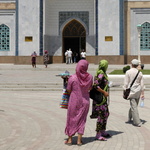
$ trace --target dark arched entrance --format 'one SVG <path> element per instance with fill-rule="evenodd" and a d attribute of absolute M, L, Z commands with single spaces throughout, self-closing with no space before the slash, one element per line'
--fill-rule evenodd
<path fill-rule="evenodd" d="M 86 31 L 83 25 L 78 21 L 74 19 L 71 21 L 64 27 L 62 35 L 63 39 L 63 62 L 65 61 L 65 57 L 64 55 L 65 51 L 69 49 L 70 47 L 74 55 L 75 51 L 78 55 L 78 59 L 80 59 L 80 53 L 83 48 L 86 52 Z"/>

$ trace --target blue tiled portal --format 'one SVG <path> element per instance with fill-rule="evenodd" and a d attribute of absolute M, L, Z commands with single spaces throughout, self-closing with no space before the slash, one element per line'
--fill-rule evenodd
<path fill-rule="evenodd" d="M 71 18 L 78 18 L 84 22 L 87 27 L 88 31 L 89 29 L 89 12 L 87 11 L 81 11 L 77 12 L 79 11 L 74 11 L 70 12 L 62 11 L 64 12 L 59 12 L 59 34 L 60 32 L 60 28 L 64 22 Z"/>

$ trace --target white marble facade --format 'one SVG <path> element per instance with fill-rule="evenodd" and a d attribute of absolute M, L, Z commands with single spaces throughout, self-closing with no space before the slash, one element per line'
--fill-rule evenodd
<path fill-rule="evenodd" d="M 40 12 L 39 10 L 40 6 L 39 0 L 19 0 L 18 11 L 19 9 L 18 16 L 18 32 L 19 30 L 18 37 L 18 51 L 19 56 L 25 56 L 32 55 L 30 54 L 34 51 L 36 51 L 38 55 L 39 53 L 39 41 L 40 35 L 39 30 L 40 32 L 39 27 Z M 29 37 L 27 36 L 32 37 L 32 41 L 31 42 L 27 42 L 25 41 L 25 37 Z"/>
<path fill-rule="evenodd" d="M 120 32 L 125 32 L 120 30 L 126 22 L 121 22 L 122 17 L 126 14 L 120 15 L 121 6 L 120 4 L 121 0 L 98 0 L 98 6 L 95 5 L 96 0 L 43 0 L 43 46 L 43 50 L 48 50 L 51 56 L 62 56 L 62 31 L 66 24 L 72 19 L 76 19 L 85 27 L 86 33 L 86 47 L 87 55 L 91 56 L 95 54 L 96 42 L 96 38 L 98 42 L 98 55 L 123 55 L 123 51 L 121 54 L 120 46 L 121 40 L 123 41 L 125 40 L 120 38 L 121 33 Z M 0 54 L 2 56 L 16 56 L 16 46 L 18 50 L 18 56 L 30 56 L 33 51 L 36 51 L 39 55 L 40 53 L 40 0 L 15 0 L 9 1 L 5 0 L 0 0 L 0 3 L 7 3 L 13 2 L 19 5 L 15 8 L 19 10 L 0 10 L 0 24 L 5 24 L 9 26 L 10 30 L 10 51 L 1 51 Z M 144 23 L 146 21 L 150 22 L 150 8 L 144 9 L 136 8 L 131 10 L 131 20 L 130 25 L 131 31 L 130 50 L 130 55 L 137 55 L 137 42 L 138 42 L 136 25 Z M 81 20 L 77 17 L 72 16 L 65 22 L 59 26 L 59 12 L 64 12 L 62 11 L 69 12 L 75 11 L 78 12 L 85 11 L 89 13 L 89 19 L 88 26 Z M 98 9 L 98 27 L 96 30 L 96 6 Z M 18 22 L 18 40 L 16 43 L 16 22 Z M 24 40 L 26 36 L 32 37 L 32 41 L 28 42 Z M 133 0 L 131 2 L 149 2 L 149 0 Z M 112 41 L 106 41 L 105 39 L 106 35 L 112 37 Z M 141 54 L 144 55 L 150 55 L 150 51 L 142 51 Z M 122 2 L 130 2 L 131 0 L 127 0 L 122 0 Z M 18 16 L 16 19 L 16 12 L 18 12 Z M 96 31 L 98 32 L 98 36 L 96 37 Z"/>
<path fill-rule="evenodd" d="M 109 0 L 109 2 L 105 0 L 100 0 L 98 3 L 98 23 L 98 54 L 101 55 L 120 55 L 120 49 L 119 45 L 120 41 L 119 36 L 120 28 L 119 19 L 120 21 L 119 10 L 119 0 Z M 105 41 L 105 37 L 107 36 L 111 36 L 112 37 L 112 41 Z"/>

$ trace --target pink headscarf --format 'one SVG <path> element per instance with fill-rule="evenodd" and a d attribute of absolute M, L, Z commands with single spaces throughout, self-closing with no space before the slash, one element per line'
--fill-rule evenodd
<path fill-rule="evenodd" d="M 49 52 L 46 50 L 44 50 L 44 53 L 47 54 Z"/>
<path fill-rule="evenodd" d="M 80 83 L 81 86 L 86 86 L 90 84 L 91 83 L 92 75 L 91 75 L 87 72 L 89 63 L 85 60 L 81 60 L 77 63 L 76 70 L 76 74 Z"/>

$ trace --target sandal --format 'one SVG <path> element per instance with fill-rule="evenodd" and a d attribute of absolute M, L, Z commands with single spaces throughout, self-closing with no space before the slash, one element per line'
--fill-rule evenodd
<path fill-rule="evenodd" d="M 82 143 L 76 145 L 81 146 L 84 144 Z"/>
<path fill-rule="evenodd" d="M 101 136 L 98 138 L 96 138 L 96 140 L 103 141 L 107 141 L 107 139 L 105 137 Z"/>
<path fill-rule="evenodd" d="M 76 144 L 79 146 L 82 146 L 83 144 L 82 140 L 80 144 Z"/>
<path fill-rule="evenodd" d="M 68 138 L 65 142 L 66 145 L 71 146 L 72 144 L 73 143 L 68 143 Z"/>

